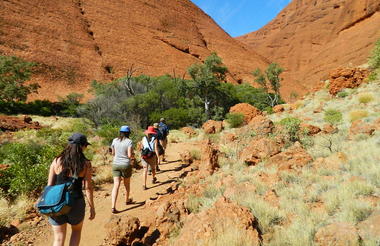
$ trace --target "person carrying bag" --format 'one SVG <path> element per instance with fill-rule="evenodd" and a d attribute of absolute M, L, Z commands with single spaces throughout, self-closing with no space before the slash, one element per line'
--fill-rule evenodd
<path fill-rule="evenodd" d="M 157 183 L 156 172 L 157 165 L 160 163 L 158 149 L 158 141 L 155 136 L 156 135 L 156 131 L 155 131 L 153 126 L 149 126 L 147 130 L 144 132 L 146 136 L 143 137 L 142 142 L 142 146 L 141 159 L 144 170 L 143 174 L 144 182 L 143 188 L 144 190 L 148 189 L 146 184 L 148 171 L 148 166 L 150 166 L 152 171 L 152 182 L 153 184 Z"/>
<path fill-rule="evenodd" d="M 50 167 L 48 179 L 48 185 L 45 189 L 37 205 L 38 210 L 42 213 L 49 216 L 48 221 L 52 226 L 54 237 L 54 246 L 63 246 L 65 241 L 67 224 L 71 224 L 72 232 L 70 242 L 70 246 L 76 246 L 80 244 L 81 233 L 85 212 L 86 205 L 82 189 L 84 185 L 90 210 L 89 220 L 95 219 L 95 210 L 93 198 L 92 171 L 91 162 L 84 156 L 83 151 L 89 144 L 85 135 L 78 133 L 74 133 L 68 140 L 68 144 L 59 156 L 54 159 Z"/>

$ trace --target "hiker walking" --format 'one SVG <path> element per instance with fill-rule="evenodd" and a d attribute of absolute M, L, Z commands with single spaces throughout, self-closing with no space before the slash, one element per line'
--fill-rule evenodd
<path fill-rule="evenodd" d="M 156 130 L 156 134 L 155 136 L 158 141 L 158 145 L 157 145 L 159 157 L 158 155 L 159 160 L 160 158 L 160 163 L 164 158 L 165 151 L 161 143 L 164 139 L 163 133 L 160 131 L 159 127 L 159 123 L 154 123 L 153 125 L 155 132 Z M 157 166 L 156 171 L 160 171 L 160 169 L 158 165 Z"/>
<path fill-rule="evenodd" d="M 146 184 L 148 171 L 148 167 L 149 165 L 152 171 L 152 182 L 154 185 L 157 181 L 156 174 L 156 168 L 158 164 L 160 164 L 158 149 L 158 141 L 156 137 L 157 132 L 155 131 L 153 126 L 149 126 L 147 130 L 144 132 L 146 136 L 143 137 L 142 142 L 142 146 L 141 159 L 144 170 L 143 174 L 144 178 L 144 183 L 143 187 L 145 191 L 147 188 Z"/>
<path fill-rule="evenodd" d="M 132 165 L 131 161 L 134 155 L 133 150 L 132 140 L 128 139 L 131 133 L 131 130 L 129 126 L 121 126 L 119 133 L 119 137 L 115 138 L 111 144 L 113 159 L 112 172 L 114 181 L 113 186 L 111 200 L 112 198 L 112 213 L 117 213 L 116 205 L 121 179 L 123 179 L 124 186 L 126 190 L 126 198 L 125 203 L 127 205 L 132 203 L 132 199 L 129 198 L 130 190 L 130 180 L 132 173 Z"/>
<path fill-rule="evenodd" d="M 70 246 L 75 246 L 80 244 L 81 233 L 85 212 L 85 201 L 82 190 L 83 184 L 90 209 L 90 214 L 89 219 L 91 220 L 95 218 L 95 209 L 93 199 L 92 170 L 91 162 L 84 156 L 83 151 L 89 144 L 85 135 L 79 133 L 75 133 L 68 139 L 68 143 L 64 150 L 53 161 L 50 167 L 48 179 L 48 186 L 62 184 L 73 181 L 73 194 L 74 200 L 70 212 L 64 215 L 53 217 L 49 217 L 48 221 L 52 225 L 54 236 L 54 241 L 53 246 L 63 246 L 65 241 L 67 224 L 71 224 L 72 232 L 70 242 Z"/>
<path fill-rule="evenodd" d="M 163 156 L 162 161 L 166 161 L 165 158 L 165 153 L 167 145 L 167 137 L 169 134 L 169 128 L 166 124 L 165 118 L 161 118 L 159 124 L 158 123 L 158 128 L 162 136 L 162 139 L 160 140 L 159 141 L 161 145 L 163 148 L 164 152 L 162 156 Z"/>

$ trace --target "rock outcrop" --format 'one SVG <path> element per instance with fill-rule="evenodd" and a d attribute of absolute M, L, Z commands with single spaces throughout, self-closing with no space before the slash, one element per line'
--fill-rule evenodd
<path fill-rule="evenodd" d="M 219 168 L 218 158 L 219 152 L 218 148 L 209 140 L 206 140 L 202 147 L 200 170 L 201 174 L 207 176 L 214 173 L 214 171 L 218 168 Z"/>
<path fill-rule="evenodd" d="M 369 73 L 369 71 L 365 69 L 357 68 L 339 68 L 341 69 L 337 69 L 330 72 L 329 79 L 330 82 L 329 89 L 330 94 L 335 95 L 342 90 L 346 88 L 355 88 L 362 84 L 364 80 L 368 77 Z"/>
<path fill-rule="evenodd" d="M 315 235 L 316 245 L 322 246 L 327 245 L 342 246 L 351 245 L 360 245 L 359 242 L 360 239 L 356 229 L 353 225 L 341 222 L 340 223 L 336 223 L 320 228 Z"/>
<path fill-rule="evenodd" d="M 12 132 L 17 131 L 23 129 L 41 129 L 41 127 L 38 121 L 33 122 L 31 117 L 26 117 L 22 118 L 11 116 L 0 115 L 0 130 L 3 131 L 10 131 Z"/>
<path fill-rule="evenodd" d="M 216 201 L 213 207 L 198 214 L 192 214 L 188 216 L 184 222 L 184 225 L 179 235 L 176 239 L 176 245 L 191 246 L 198 244 L 203 245 L 208 245 L 207 242 L 221 233 L 226 234 L 233 234 L 237 230 L 241 231 L 245 237 L 246 241 L 249 241 L 251 246 L 260 245 L 258 232 L 255 227 L 257 223 L 256 219 L 254 218 L 249 210 L 234 203 L 223 197 Z M 239 238 L 235 239 L 239 241 Z"/>
<path fill-rule="evenodd" d="M 282 146 L 275 141 L 275 140 L 267 138 L 259 138 L 261 139 L 256 139 L 251 142 L 240 154 L 240 159 L 249 165 L 255 165 L 262 161 L 264 159 L 266 159 L 277 154 L 281 152 L 281 148 Z"/>
<path fill-rule="evenodd" d="M 105 226 L 107 230 L 107 236 L 103 242 L 103 246 L 126 245 L 131 245 L 132 243 L 137 237 L 139 231 L 140 223 L 139 218 L 131 217 L 127 215 L 119 216 L 113 215 L 110 220 Z"/>
<path fill-rule="evenodd" d="M 206 134 L 213 134 L 218 133 L 222 131 L 224 127 L 223 128 L 223 123 L 224 122 L 220 121 L 209 120 L 203 124 L 202 127 L 202 128 Z"/>
<path fill-rule="evenodd" d="M 247 103 L 239 103 L 230 108 L 229 112 L 232 113 L 240 113 L 244 115 L 244 122 L 247 124 L 255 117 L 259 115 L 261 115 L 261 111 L 259 110 L 255 107 Z"/>
<path fill-rule="evenodd" d="M 4 55 L 14 55 L 37 63 L 36 73 L 32 79 L 43 87 L 31 98 L 57 100 L 57 96 L 64 96 L 72 92 L 87 93 L 91 80 L 109 80 L 126 75 L 127 71 L 133 64 L 138 74 L 159 75 L 176 73 L 176 76 L 181 76 L 191 64 L 200 63 L 213 52 L 217 52 L 229 69 L 228 80 L 235 83 L 245 79 L 251 79 L 250 73 L 254 67 L 266 67 L 267 61 L 253 51 L 247 50 L 244 45 L 232 38 L 217 25 L 212 19 L 189 0 L 164 0 L 160 1 L 130 0 L 121 1 L 117 0 L 81 0 L 65 1 L 55 0 L 47 1 L 8 0 L 0 2 L 0 53 Z"/>
<path fill-rule="evenodd" d="M 338 67 L 355 66 L 361 65 L 366 62 L 370 51 L 380 36 L 380 2 L 376 0 L 334 0 L 316 1 L 294 0 L 278 14 L 276 18 L 264 27 L 257 31 L 237 38 L 241 42 L 245 43 L 251 50 L 255 50 L 272 61 L 278 63 L 285 68 L 282 90 L 285 96 L 289 96 L 293 92 L 300 94 L 309 91 L 319 83 L 321 79 L 327 79 L 326 72 Z"/>

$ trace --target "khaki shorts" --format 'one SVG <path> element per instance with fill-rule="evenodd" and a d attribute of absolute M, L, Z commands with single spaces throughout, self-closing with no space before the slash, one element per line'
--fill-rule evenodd
<path fill-rule="evenodd" d="M 147 168 L 148 166 L 149 165 L 152 169 L 156 167 L 157 163 L 157 158 L 155 154 L 154 156 L 148 159 L 143 159 L 142 157 L 141 161 L 144 168 Z"/>
<path fill-rule="evenodd" d="M 130 178 L 132 175 L 132 166 L 130 165 L 125 166 L 117 165 L 112 165 L 112 171 L 113 177 L 119 177 Z"/>

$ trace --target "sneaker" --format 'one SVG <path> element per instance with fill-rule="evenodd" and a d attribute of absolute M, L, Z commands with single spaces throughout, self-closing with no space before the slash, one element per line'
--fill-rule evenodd
<path fill-rule="evenodd" d="M 152 183 L 155 184 L 157 183 L 157 178 L 155 176 L 152 180 Z"/>
<path fill-rule="evenodd" d="M 161 170 L 157 165 L 156 170 L 157 171 L 161 171 Z"/>

